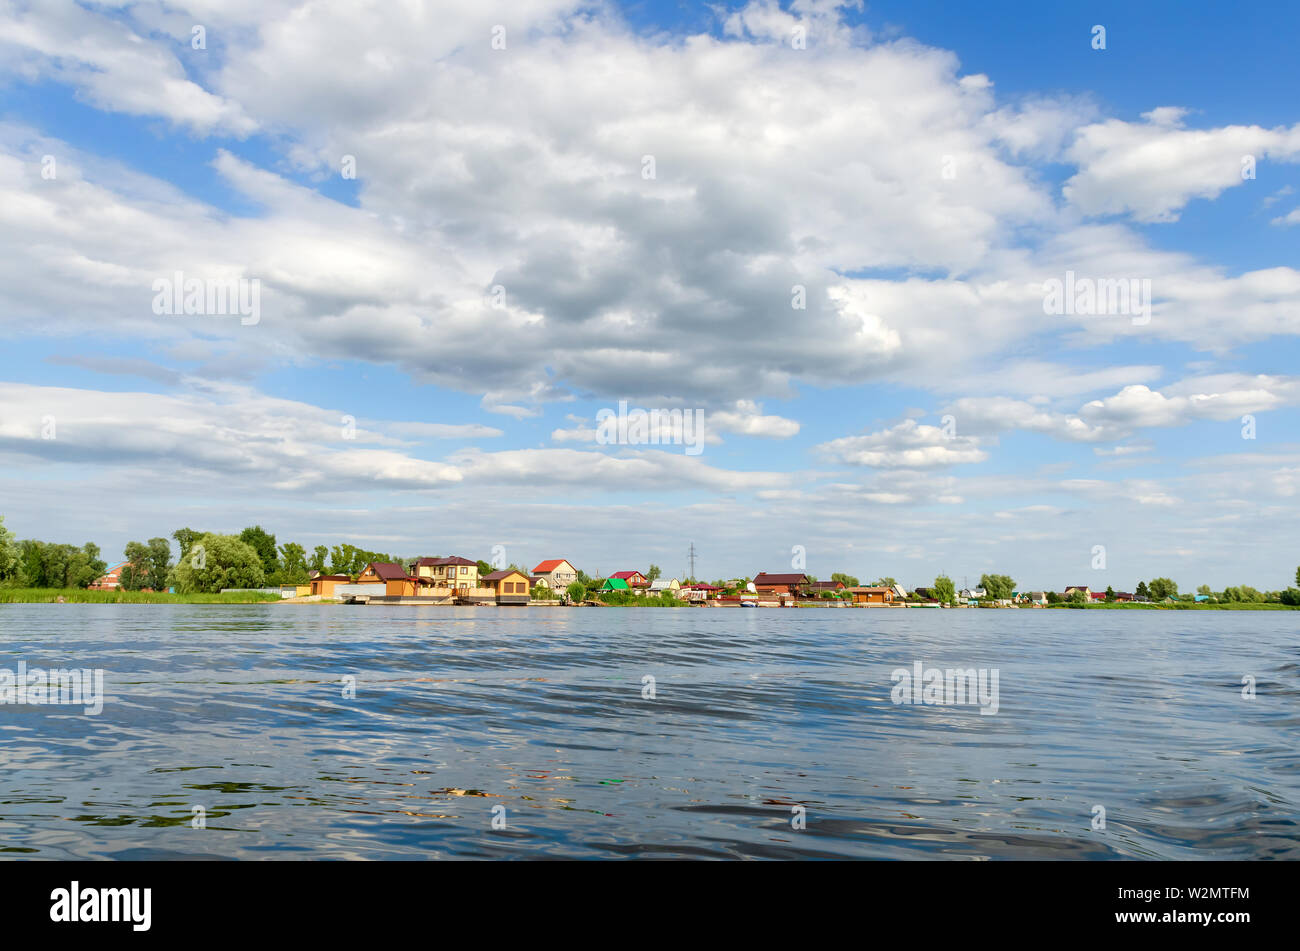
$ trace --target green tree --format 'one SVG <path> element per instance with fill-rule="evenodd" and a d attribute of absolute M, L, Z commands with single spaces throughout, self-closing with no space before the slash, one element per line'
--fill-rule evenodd
<path fill-rule="evenodd" d="M 1149 584 L 1149 589 L 1151 598 L 1156 601 L 1160 601 L 1167 597 L 1176 597 L 1178 593 L 1177 583 L 1167 578 L 1155 578 Z"/>
<path fill-rule="evenodd" d="M 172 567 L 171 560 L 171 546 L 168 538 L 156 537 L 149 539 L 147 546 L 147 561 L 146 586 L 156 591 L 166 591 L 168 587 L 168 578 Z"/>
<path fill-rule="evenodd" d="M 262 565 L 265 578 L 269 579 L 277 574 L 279 566 L 277 555 L 277 548 L 275 535 L 268 533 L 259 524 L 245 528 L 238 537 L 257 552 Z"/>
<path fill-rule="evenodd" d="M 1054 591 L 1047 591 L 1045 594 L 1048 604 L 1053 604 L 1060 603 L 1061 599 L 1060 594 Z"/>
<path fill-rule="evenodd" d="M 566 591 L 569 600 L 573 602 L 582 602 L 586 597 L 587 593 L 587 589 L 584 583 L 580 581 L 574 581 L 567 586 Z"/>
<path fill-rule="evenodd" d="M 1116 596 L 1113 587 L 1108 585 L 1105 594 L 1105 601 L 1112 603 L 1114 602 Z"/>
<path fill-rule="evenodd" d="M 185 593 L 194 592 L 217 592 L 225 588 L 259 588 L 265 586 L 266 580 L 262 559 L 253 547 L 234 535 L 206 534 L 193 542 L 190 558 L 181 560 L 175 570 L 178 591 Z"/>
<path fill-rule="evenodd" d="M 947 575 L 939 575 L 934 581 L 932 587 L 932 592 L 936 600 L 942 603 L 950 604 L 955 602 L 956 592 L 953 582 Z"/>
<path fill-rule="evenodd" d="M 1015 588 L 1015 581 L 1006 575 L 990 574 L 985 574 L 981 576 L 980 587 L 984 588 L 990 599 L 1010 599 Z"/>
<path fill-rule="evenodd" d="M 19 551 L 14 534 L 4 526 L 4 517 L 0 514 L 0 581 L 8 580 L 16 573 L 19 562 Z"/>
<path fill-rule="evenodd" d="M 477 566 L 480 578 L 494 570 L 488 561 L 480 559 L 477 562 Z"/>
<path fill-rule="evenodd" d="M 1213 596 L 1213 593 L 1211 589 L 1208 585 L 1202 584 L 1197 589 L 1197 595 Z"/>
<path fill-rule="evenodd" d="M 308 568 L 306 552 L 303 546 L 296 543 L 287 543 L 279 547 L 280 561 L 279 581 L 283 584 L 305 584 L 308 580 Z"/>
<path fill-rule="evenodd" d="M 884 577 L 876 580 L 873 586 L 880 587 L 894 587 L 897 583 L 893 577 Z"/>
<path fill-rule="evenodd" d="M 187 556 L 194 542 L 205 533 L 187 527 L 178 529 L 172 534 L 172 538 L 177 542 L 180 550 L 180 558 L 183 559 Z"/>
<path fill-rule="evenodd" d="M 651 582 L 658 579 L 661 575 L 661 571 L 660 567 L 654 564 L 651 564 L 645 576 Z"/>
<path fill-rule="evenodd" d="M 326 569 L 327 560 L 329 556 L 329 549 L 323 545 L 319 545 L 314 548 L 312 557 L 309 566 L 309 570 L 323 573 Z"/>
<path fill-rule="evenodd" d="M 1296 586 L 1300 589 L 1300 567 L 1297 567 L 1295 576 Z"/>
<path fill-rule="evenodd" d="M 847 587 L 859 587 L 859 579 L 855 577 L 842 572 L 833 572 L 830 580 L 839 582 L 843 584 Z"/>
<path fill-rule="evenodd" d="M 1150 591 L 1145 581 L 1139 581 L 1139 582 L 1135 590 L 1135 597 L 1143 597 L 1150 598 Z"/>
<path fill-rule="evenodd" d="M 138 541 L 127 542 L 124 551 L 124 556 L 127 563 L 119 574 L 119 585 L 122 590 L 129 591 L 139 591 L 145 587 L 149 569 L 149 553 L 148 546 Z"/>
<path fill-rule="evenodd" d="M 1086 605 L 1090 600 L 1089 596 L 1080 588 L 1075 588 L 1070 594 L 1067 600 L 1072 605 Z"/>
<path fill-rule="evenodd" d="M 88 542 L 78 551 L 74 550 L 68 561 L 67 573 L 64 580 L 64 586 L 84 589 L 105 573 L 107 565 L 100 557 L 100 550 L 98 546 Z"/>

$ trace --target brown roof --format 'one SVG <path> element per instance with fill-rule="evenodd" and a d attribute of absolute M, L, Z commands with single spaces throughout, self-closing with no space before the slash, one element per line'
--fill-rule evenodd
<path fill-rule="evenodd" d="M 756 586 L 761 584 L 774 585 L 800 585 L 805 583 L 807 579 L 806 575 L 801 573 L 769 574 L 761 571 L 754 578 L 752 583 Z"/>
<path fill-rule="evenodd" d="M 414 562 L 414 566 L 451 566 L 453 565 L 476 566 L 478 562 L 457 556 L 449 556 L 435 558 L 429 557 L 421 558 Z"/>
<path fill-rule="evenodd" d="M 854 593 L 882 593 L 889 592 L 891 593 L 895 590 L 891 587 L 881 586 L 864 586 L 862 587 L 855 587 L 847 588 L 848 591 Z"/>
<path fill-rule="evenodd" d="M 842 582 L 831 580 L 833 581 L 818 581 L 812 583 L 811 588 L 819 590 L 836 590 L 845 587 Z"/>
<path fill-rule="evenodd" d="M 501 569 L 482 576 L 481 580 L 488 581 L 496 581 L 501 580 L 510 575 L 518 575 L 531 582 L 531 580 L 525 573 L 512 569 Z"/>
<path fill-rule="evenodd" d="M 401 565 L 394 563 L 371 563 L 367 565 L 367 571 L 373 569 L 374 573 L 383 581 L 398 580 L 407 580 L 408 576 L 406 571 Z"/>

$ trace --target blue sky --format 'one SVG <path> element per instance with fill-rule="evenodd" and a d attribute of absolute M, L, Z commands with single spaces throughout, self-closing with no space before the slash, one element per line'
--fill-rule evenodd
<path fill-rule="evenodd" d="M 1299 494 L 1300 133 L 1293 48 L 1300 12 L 1286 5 L 1065 3 L 578 3 L 306 4 L 14 5 L 0 10 L 0 177 L 5 209 L 0 374 L 0 514 L 18 536 L 100 544 L 106 551 L 186 525 L 231 532 L 258 521 L 284 541 L 358 544 L 402 554 L 486 554 L 497 544 L 521 564 L 562 556 L 592 572 L 658 565 L 679 574 L 691 541 L 709 579 L 788 569 L 798 545 L 812 574 L 892 575 L 908 585 L 1005 572 L 1029 589 L 1080 582 L 1129 590 L 1142 578 L 1277 589 L 1291 583 L 1300 556 L 1291 537 Z M 596 419 L 618 403 L 704 414 L 704 448 L 604 442 Z M 1151 316 L 1045 314 L 1043 288 L 1069 271 L 1087 280 L 1149 282 Z M 259 286 L 258 316 L 155 313 L 155 284 L 179 273 L 203 287 L 231 279 Z"/>

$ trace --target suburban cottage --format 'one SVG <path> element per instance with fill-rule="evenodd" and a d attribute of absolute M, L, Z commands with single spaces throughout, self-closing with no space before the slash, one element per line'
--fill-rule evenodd
<path fill-rule="evenodd" d="M 497 604 L 529 604 L 530 578 L 515 569 L 502 569 L 490 573 L 482 577 L 482 587 L 493 589 Z"/>
<path fill-rule="evenodd" d="M 475 589 L 480 587 L 477 562 L 462 557 L 448 556 L 433 558 L 427 557 L 418 559 L 411 566 L 411 573 L 418 579 L 429 579 L 434 587 L 443 587 L 455 589 Z"/>
<path fill-rule="evenodd" d="M 764 572 L 759 572 L 754 578 L 752 583 L 759 594 L 778 595 L 795 595 L 808 584 L 806 573 L 785 573 L 771 574 Z"/>
<path fill-rule="evenodd" d="M 578 580 L 577 569 L 565 559 L 551 559 L 540 562 L 533 570 L 533 580 L 535 585 L 543 585 L 550 588 L 554 591 L 562 591 L 570 584 Z"/>

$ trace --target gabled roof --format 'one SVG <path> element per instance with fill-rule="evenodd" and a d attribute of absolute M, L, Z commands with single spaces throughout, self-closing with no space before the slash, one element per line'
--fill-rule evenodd
<path fill-rule="evenodd" d="M 797 585 L 804 584 L 808 578 L 805 574 L 799 573 L 769 574 L 765 572 L 759 572 L 754 578 L 752 583 L 756 586 L 761 584 L 776 585 Z"/>
<path fill-rule="evenodd" d="M 531 579 L 525 574 L 515 569 L 501 569 L 482 576 L 481 580 L 488 581 L 498 581 L 512 575 L 517 575 L 526 579 L 531 583 Z"/>
<path fill-rule="evenodd" d="M 612 577 L 607 578 L 602 586 L 603 589 L 620 590 L 627 590 L 629 586 L 626 580 L 621 578 Z"/>
<path fill-rule="evenodd" d="M 635 576 L 643 576 L 643 573 L 636 571 L 622 571 L 613 573 L 609 577 L 611 578 L 628 580 Z"/>
<path fill-rule="evenodd" d="M 816 590 L 837 590 L 846 587 L 842 582 L 831 580 L 829 581 L 821 581 L 813 582 L 811 587 Z"/>
<path fill-rule="evenodd" d="M 423 567 L 432 566 L 477 566 L 477 562 L 457 556 L 448 556 L 446 557 L 431 558 L 429 557 L 421 558 L 414 562 L 414 565 Z"/>
<path fill-rule="evenodd" d="M 541 574 L 553 572 L 562 564 L 568 563 L 572 568 L 572 564 L 561 558 L 562 559 L 550 559 L 540 562 L 533 570 L 533 574 Z"/>
<path fill-rule="evenodd" d="M 382 581 L 397 580 L 407 580 L 408 576 L 406 571 L 402 566 L 395 563 L 377 563 L 371 562 L 366 567 L 366 571 L 372 570 Z"/>

